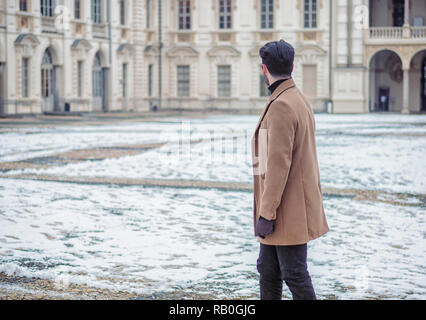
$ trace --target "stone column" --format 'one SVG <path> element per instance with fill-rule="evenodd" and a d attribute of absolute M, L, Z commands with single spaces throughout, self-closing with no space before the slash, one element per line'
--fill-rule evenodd
<path fill-rule="evenodd" d="M 405 0 L 404 9 L 404 25 L 409 25 L 410 10 L 409 12 L 409 10 L 410 0 Z"/>
<path fill-rule="evenodd" d="M 401 113 L 405 113 L 406 114 L 410 113 L 409 106 L 410 95 L 409 84 L 409 69 L 405 68 L 403 70 L 403 104 Z"/>
<path fill-rule="evenodd" d="M 404 7 L 404 18 L 403 33 L 403 37 L 406 38 L 410 38 L 410 23 L 409 19 L 410 15 L 410 0 L 405 0 Z"/>

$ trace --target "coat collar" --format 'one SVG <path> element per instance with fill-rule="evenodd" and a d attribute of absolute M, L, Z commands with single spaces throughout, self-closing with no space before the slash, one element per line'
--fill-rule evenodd
<path fill-rule="evenodd" d="M 255 132 L 255 134 L 258 129 L 260 125 L 260 124 L 264 117 L 272 102 L 278 98 L 283 92 L 290 88 L 295 86 L 295 84 L 293 78 L 291 78 L 283 82 L 277 87 L 269 98 L 267 102 L 266 106 L 263 111 L 256 126 Z"/>

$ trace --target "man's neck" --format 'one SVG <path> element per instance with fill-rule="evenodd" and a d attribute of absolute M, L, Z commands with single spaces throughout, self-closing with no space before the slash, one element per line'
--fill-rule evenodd
<path fill-rule="evenodd" d="M 289 77 L 285 78 L 275 79 L 275 80 L 268 88 L 268 89 L 270 92 L 270 94 L 274 94 L 273 93 L 280 84 L 285 81 L 291 78 L 292 77 Z"/>

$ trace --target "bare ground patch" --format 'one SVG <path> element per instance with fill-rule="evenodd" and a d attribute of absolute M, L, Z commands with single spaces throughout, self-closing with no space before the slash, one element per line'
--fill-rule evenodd
<path fill-rule="evenodd" d="M 83 300 L 128 300 L 135 299 L 139 296 L 137 294 L 121 290 L 116 290 L 104 289 L 93 287 L 83 284 L 69 284 L 65 286 L 57 283 L 53 281 L 36 278 L 31 278 L 15 276 L 9 276 L 0 272 L 0 300 Z"/>
<path fill-rule="evenodd" d="M 233 191 L 252 192 L 252 183 L 229 182 L 213 181 L 189 180 L 161 179 L 113 178 L 115 177 L 93 177 L 81 176 L 77 177 L 69 176 L 23 174 L 9 175 L 5 174 L 0 176 L 0 178 L 31 180 L 50 181 L 68 183 L 91 184 L 97 185 L 100 184 L 107 184 L 125 186 L 169 187 L 176 188 L 215 189 Z M 324 196 L 337 197 L 349 197 L 354 200 L 363 201 L 374 201 L 386 203 L 393 205 L 405 206 L 426 207 L 426 195 L 422 194 L 397 193 L 378 190 L 370 190 L 350 188 L 339 188 L 323 187 L 322 189 Z"/>

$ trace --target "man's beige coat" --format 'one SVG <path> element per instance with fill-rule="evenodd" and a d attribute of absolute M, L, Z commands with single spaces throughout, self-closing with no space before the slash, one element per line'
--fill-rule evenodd
<path fill-rule="evenodd" d="M 257 124 L 252 140 L 252 149 L 254 180 L 254 227 L 260 215 L 269 220 L 275 220 L 275 232 L 264 239 L 258 238 L 261 243 L 271 245 L 293 245 L 306 243 L 325 234 L 329 230 L 324 211 L 323 206 L 315 138 L 315 122 L 311 106 L 305 97 L 295 85 L 292 78 L 281 83 L 272 94 Z"/>

